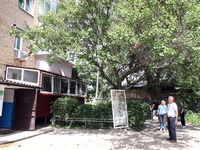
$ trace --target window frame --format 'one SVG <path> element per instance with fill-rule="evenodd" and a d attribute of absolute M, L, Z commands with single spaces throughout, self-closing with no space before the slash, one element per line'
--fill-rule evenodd
<path fill-rule="evenodd" d="M 18 51 L 19 50 L 23 51 L 22 50 L 22 40 L 23 42 L 22 37 L 15 36 L 15 41 L 14 50 Z M 20 49 L 17 48 L 18 42 L 17 41 L 19 37 L 20 41 Z"/>
<path fill-rule="evenodd" d="M 53 74 L 48 73 L 44 72 L 41 72 L 41 81 L 40 85 L 42 88 L 42 81 L 43 83 L 42 79 L 42 75 L 45 74 L 51 76 L 51 92 L 44 91 L 43 92 L 41 88 L 40 93 L 43 93 L 55 95 L 53 91 L 54 91 L 54 78 Z"/>
<path fill-rule="evenodd" d="M 87 95 L 87 84 L 86 83 L 82 83 L 81 94 L 81 96 L 88 96 Z M 85 88 L 86 90 L 84 95 L 83 94 L 83 87 L 85 84 Z"/>
<path fill-rule="evenodd" d="M 22 0 L 24 4 L 24 6 L 22 7 L 19 6 L 19 0 L 18 1 L 18 7 L 22 9 L 28 13 L 32 15 L 33 13 L 34 0 L 28 0 L 29 1 L 29 5 L 28 6 L 30 10 L 28 11 L 26 10 L 26 6 L 27 0 L 23 0 Z"/>
<path fill-rule="evenodd" d="M 45 0 L 41 1 L 39 0 L 38 3 L 38 14 L 45 15 L 49 12 L 52 13 L 57 13 L 57 8 L 58 0 Z M 50 2 L 50 10 L 46 12 L 45 10 L 46 6 L 47 1 L 48 2 Z M 40 3 L 44 3 L 43 7 L 43 11 L 41 13 L 40 10 Z M 51 4 L 55 3 L 56 9 L 55 7 L 55 12 L 52 12 L 52 10 L 53 6 L 52 8 L 53 5 Z"/>
<path fill-rule="evenodd" d="M 69 95 L 70 93 L 70 80 L 71 79 L 62 77 L 61 79 L 61 83 L 62 81 L 62 79 L 68 80 L 68 86 L 67 93 L 65 93 L 59 92 L 63 95 Z M 62 83 L 61 84 L 61 89 L 62 87 Z"/>
<path fill-rule="evenodd" d="M 7 67 L 6 74 L 6 80 L 7 80 L 15 82 L 22 83 L 26 84 L 31 85 L 39 86 L 39 77 L 40 71 L 39 70 L 29 69 L 22 68 L 12 67 Z M 37 83 L 30 82 L 26 81 L 23 81 L 24 73 L 25 70 L 29 71 L 36 72 L 38 73 L 37 78 Z M 12 79 L 8 78 L 8 71 L 9 69 L 20 70 L 21 70 L 21 79 L 20 80 Z"/>
<path fill-rule="evenodd" d="M 69 79 L 70 83 L 69 84 L 69 95 L 76 96 L 77 96 L 77 82 L 78 81 L 74 80 Z M 75 90 L 75 94 L 71 94 L 71 81 L 75 82 L 76 83 Z"/>
<path fill-rule="evenodd" d="M 53 75 L 53 84 L 52 83 L 53 87 L 53 94 L 56 95 L 60 95 L 61 93 L 61 82 L 62 78 L 61 77 L 57 75 Z M 59 80 L 60 84 L 59 82 L 60 88 L 58 92 L 54 92 L 54 86 L 55 88 L 54 84 L 55 78 L 54 80 L 55 77 L 59 77 L 60 82 Z"/>

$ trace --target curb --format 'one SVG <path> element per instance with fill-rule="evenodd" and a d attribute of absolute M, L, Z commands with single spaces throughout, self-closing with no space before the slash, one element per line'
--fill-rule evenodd
<path fill-rule="evenodd" d="M 20 139 L 20 137 L 17 139 L 16 139 L 9 141 L 0 141 L 0 145 L 13 143 L 23 140 L 37 136 L 47 133 L 54 131 L 52 130 L 54 129 L 49 129 L 49 130 L 39 133 L 34 134 L 29 136 L 21 137 Z M 8 138 L 9 140 L 9 136 L 7 136 Z M 17 134 L 19 134 L 18 132 Z"/>

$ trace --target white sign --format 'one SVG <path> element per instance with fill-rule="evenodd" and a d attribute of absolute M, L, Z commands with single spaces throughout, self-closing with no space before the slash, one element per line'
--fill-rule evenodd
<path fill-rule="evenodd" d="M 123 90 L 111 90 L 112 107 L 113 115 L 113 120 L 114 128 L 127 128 L 128 126 L 128 120 L 127 109 L 126 100 L 125 91 Z"/>

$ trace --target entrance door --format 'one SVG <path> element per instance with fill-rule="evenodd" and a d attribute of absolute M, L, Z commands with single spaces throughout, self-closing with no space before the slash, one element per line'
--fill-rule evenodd
<path fill-rule="evenodd" d="M 15 91 L 14 101 L 13 112 L 12 129 L 19 130 L 35 130 L 35 126 L 36 108 L 36 100 L 37 94 L 36 96 L 37 91 L 35 90 L 22 89 L 18 89 L 16 90 Z"/>

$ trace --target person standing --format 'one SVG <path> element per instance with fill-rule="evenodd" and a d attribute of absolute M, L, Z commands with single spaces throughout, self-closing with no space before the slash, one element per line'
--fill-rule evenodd
<path fill-rule="evenodd" d="M 157 115 L 158 107 L 157 99 L 154 99 L 154 100 L 151 110 L 153 110 L 153 117 Z"/>
<path fill-rule="evenodd" d="M 164 100 L 162 100 L 161 103 L 161 105 L 159 105 L 157 115 L 159 115 L 160 123 L 160 131 L 162 131 L 162 127 L 164 132 L 166 128 L 166 122 L 165 124 L 164 118 L 166 117 L 167 111 L 168 113 L 167 107 Z"/>
<path fill-rule="evenodd" d="M 181 123 L 183 128 L 185 128 L 185 121 L 184 117 L 185 113 L 184 108 L 184 102 L 182 100 L 180 103 L 181 105 L 179 109 L 179 111 L 181 118 Z"/>
<path fill-rule="evenodd" d="M 167 105 L 168 109 L 167 115 L 166 116 L 164 120 L 165 122 L 168 117 L 168 127 L 169 135 L 169 139 L 166 140 L 170 140 L 171 143 L 173 143 L 177 142 L 176 131 L 175 125 L 177 124 L 178 113 L 177 106 L 177 105 L 174 101 L 173 103 L 174 97 L 170 96 L 169 95 L 168 100 L 169 104 Z"/>

